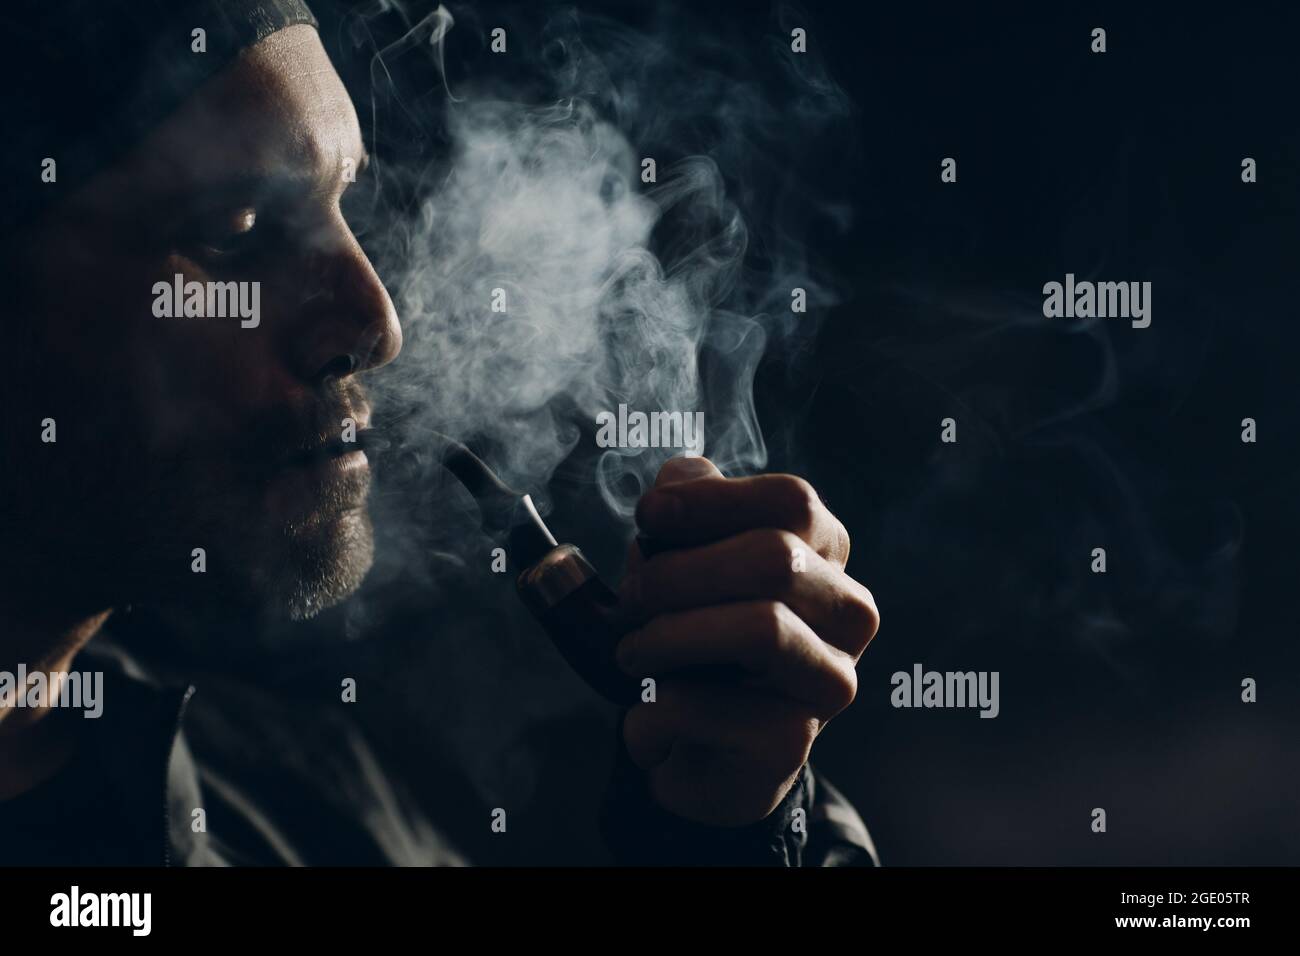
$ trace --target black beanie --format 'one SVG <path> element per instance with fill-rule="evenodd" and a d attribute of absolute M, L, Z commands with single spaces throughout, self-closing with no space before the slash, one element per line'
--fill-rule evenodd
<path fill-rule="evenodd" d="M 80 187 L 97 172 L 113 164 L 209 78 L 233 60 L 239 51 L 294 23 L 319 26 L 303 0 L 0 0 L 0 94 L 4 99 L 3 187 L 0 234 L 7 235 Z M 43 162 L 46 158 L 56 161 L 56 182 L 42 181 Z"/>

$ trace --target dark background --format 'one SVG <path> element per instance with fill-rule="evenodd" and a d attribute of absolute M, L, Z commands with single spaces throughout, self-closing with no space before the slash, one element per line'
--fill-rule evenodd
<path fill-rule="evenodd" d="M 812 4 L 788 16 L 853 105 L 851 119 L 819 136 L 792 136 L 778 162 L 806 188 L 852 206 L 849 229 L 811 237 L 815 268 L 841 300 L 817 310 L 821 331 L 794 356 L 773 352 L 760 371 L 756 397 L 775 469 L 807 475 L 853 534 L 850 572 L 874 591 L 884 623 L 861 663 L 859 700 L 822 734 L 813 763 L 861 809 L 886 864 L 1300 864 L 1296 536 L 1296 319 L 1293 280 L 1297 214 L 1294 21 L 1236 6 L 1213 16 L 1102 9 L 1003 18 L 934 7 Z M 358 603 L 318 622 L 353 635 L 287 667 L 299 694 L 337 694 L 339 673 L 359 678 L 355 715 L 453 841 L 478 863 L 585 863 L 605 860 L 592 823 L 612 754 L 613 712 L 572 676 L 515 605 L 509 582 L 481 568 L 405 555 L 403 574 L 382 574 Z M 1082 279 L 1153 282 L 1151 326 L 1043 319 L 1041 286 L 1070 272 Z M 970 710 L 893 710 L 889 675 L 917 662 L 932 670 L 999 670 L 1002 714 L 991 721 Z M 551 484 L 552 526 L 615 577 L 628 532 L 594 510 L 581 452 Z M 752 48 L 755 83 L 783 81 L 766 59 L 779 19 L 765 4 L 711 3 L 706 11 L 675 10 L 676 28 Z M 527 45 L 528 26 L 558 7 L 454 6 L 461 38 L 511 17 L 511 44 Z M 581 3 L 578 7 L 640 28 L 662 28 L 663 6 Z M 349 59 L 318 4 L 329 47 L 359 104 L 367 101 L 369 70 Z M 428 490 L 387 486 L 381 492 L 408 524 L 428 520 Z M 484 69 L 483 43 L 450 43 L 450 71 Z M 386 127 L 380 144 L 394 151 L 436 149 L 412 131 Z M 508 808 L 508 835 L 491 834 L 489 812 Z M 958 420 L 958 443 L 939 443 L 941 418 Z M 940 183 L 940 159 L 958 159 L 958 183 Z M 1107 28 L 1108 52 L 1089 53 L 1092 27 Z M 1089 572 L 1093 547 L 1107 548 L 1107 574 Z M 1242 157 L 1258 160 L 1258 183 L 1240 182 Z M 1258 680 L 1258 704 L 1240 701 L 1242 678 Z M 1258 443 L 1240 442 L 1242 418 L 1258 421 Z M 1090 832 L 1092 808 L 1107 809 L 1108 832 Z"/>

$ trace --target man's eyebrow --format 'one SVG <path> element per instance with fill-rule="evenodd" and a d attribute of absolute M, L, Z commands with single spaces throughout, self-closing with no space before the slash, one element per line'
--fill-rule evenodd
<path fill-rule="evenodd" d="M 208 182 L 192 182 L 172 200 L 190 206 L 217 206 L 239 201 L 264 201 L 274 196 L 306 195 L 326 192 L 331 184 L 340 183 L 345 190 L 354 177 L 344 176 L 345 164 L 340 160 L 336 176 L 321 177 L 310 173 L 282 170 L 248 170 Z M 371 163 L 371 155 L 363 148 L 354 168 L 356 174 L 364 172 Z"/>

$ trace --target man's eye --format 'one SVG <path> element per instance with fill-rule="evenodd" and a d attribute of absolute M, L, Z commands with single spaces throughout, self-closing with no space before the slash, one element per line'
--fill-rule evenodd
<path fill-rule="evenodd" d="M 246 250 L 252 243 L 257 235 L 257 212 L 250 207 L 237 210 L 222 212 L 206 218 L 197 224 L 192 237 L 193 244 L 201 254 L 215 258 L 233 257 Z"/>

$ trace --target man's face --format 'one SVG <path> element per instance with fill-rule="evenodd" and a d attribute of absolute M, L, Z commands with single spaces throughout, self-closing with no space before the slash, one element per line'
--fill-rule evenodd
<path fill-rule="evenodd" d="M 9 381 L 11 468 L 3 492 L 22 495 L 29 514 L 12 546 L 38 556 L 83 601 L 207 600 L 302 619 L 352 593 L 371 565 L 374 538 L 365 505 L 371 476 L 364 452 L 316 451 L 341 438 L 348 418 L 364 429 L 371 410 L 357 375 L 391 361 L 402 346 L 392 302 L 339 211 L 342 194 L 366 160 L 353 108 L 313 29 L 296 25 L 269 36 L 202 88 L 125 159 L 55 211 L 29 245 L 20 322 L 29 338 L 22 368 Z M 156 317 L 154 286 L 180 274 L 184 281 L 260 283 L 258 324 L 235 317 Z M 40 421 L 55 419 L 57 442 L 40 443 Z M 194 571 L 198 549 L 203 548 L 206 572 Z"/>

